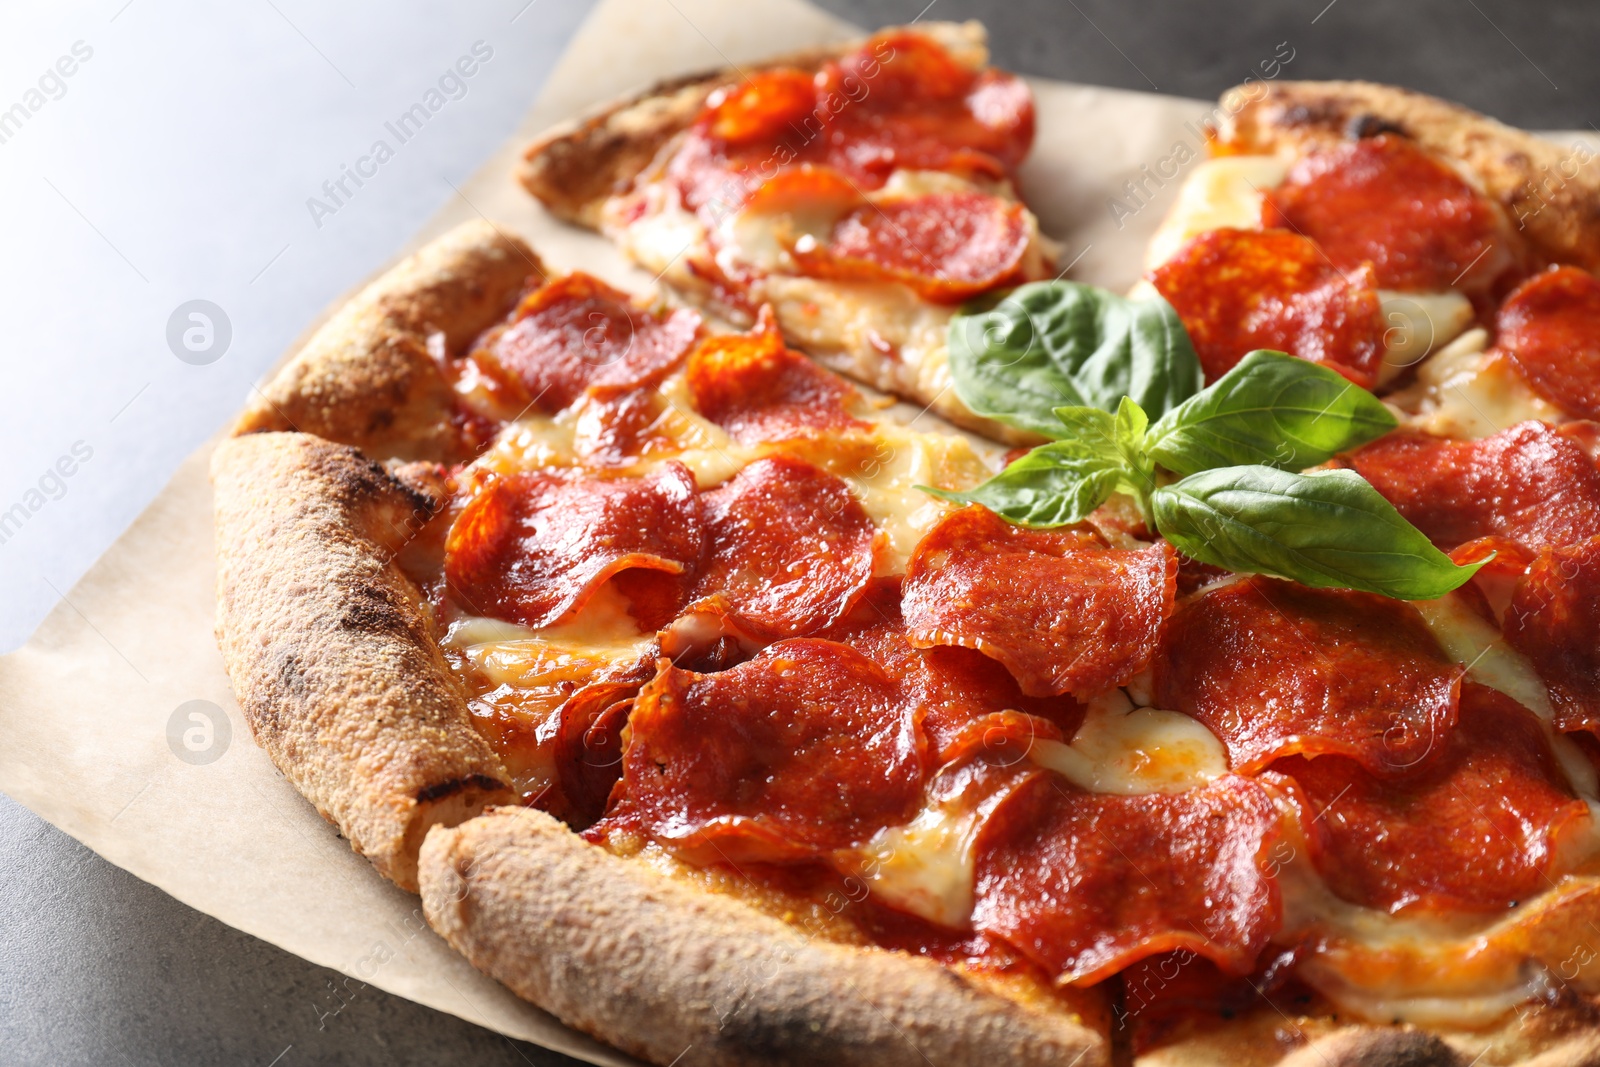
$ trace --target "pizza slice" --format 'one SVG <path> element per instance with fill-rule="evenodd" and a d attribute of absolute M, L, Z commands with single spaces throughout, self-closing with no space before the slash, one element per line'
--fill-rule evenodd
<path fill-rule="evenodd" d="M 1015 172 L 1031 146 L 1035 121 L 1031 93 L 1019 78 L 990 68 L 979 24 L 928 23 L 888 30 L 836 48 L 667 84 L 552 133 L 528 149 L 520 179 L 557 216 L 603 231 L 637 263 L 686 299 L 734 323 L 749 325 L 762 305 L 770 306 L 785 338 L 829 367 L 995 437 L 1016 436 L 1010 428 L 978 420 L 951 392 L 945 344 L 950 315 L 963 301 L 1055 274 L 1053 247 L 1017 194 Z"/>

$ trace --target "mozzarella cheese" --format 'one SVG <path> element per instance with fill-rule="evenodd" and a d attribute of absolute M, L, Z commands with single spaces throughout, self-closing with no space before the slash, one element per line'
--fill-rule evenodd
<path fill-rule="evenodd" d="M 1149 707 L 1135 708 L 1121 690 L 1113 690 L 1090 702 L 1084 721 L 1069 744 L 1037 738 L 1027 754 L 1034 763 L 1062 775 L 1078 787 L 1092 792 L 1125 795 L 1182 792 L 1210 781 L 1229 771 L 1226 751 L 1219 739 L 1198 721 L 1186 715 Z"/>
<path fill-rule="evenodd" d="M 909 913 L 947 927 L 960 928 L 969 922 L 974 900 L 976 835 L 984 812 L 981 806 L 963 807 L 959 798 L 951 804 L 925 807 L 910 823 L 882 830 L 848 863 L 879 899 Z"/>
<path fill-rule="evenodd" d="M 1168 261 L 1192 238 L 1206 231 L 1223 228 L 1260 229 L 1264 192 L 1283 182 L 1290 164 L 1276 156 L 1236 155 L 1207 159 L 1194 167 L 1179 189 L 1177 200 L 1151 240 L 1147 252 L 1146 267 L 1152 269 Z"/>
<path fill-rule="evenodd" d="M 1410 426 L 1437 435 L 1471 439 L 1484 438 L 1523 421 L 1540 420 L 1555 425 L 1568 420 L 1563 411 L 1538 395 L 1507 359 L 1487 351 L 1489 337 L 1481 327 L 1467 331 L 1421 364 L 1415 384 L 1389 398 L 1407 414 Z"/>

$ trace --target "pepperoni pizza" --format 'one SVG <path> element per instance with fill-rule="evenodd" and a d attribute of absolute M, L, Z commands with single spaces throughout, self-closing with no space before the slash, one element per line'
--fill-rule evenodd
<path fill-rule="evenodd" d="M 253 734 L 292 782 L 384 876 L 422 896 L 429 923 L 478 967 L 569 1024 L 655 1064 L 1592 1063 L 1600 1056 L 1600 435 L 1600 181 L 1548 144 L 1435 100 L 1361 83 L 1290 83 L 1237 91 L 1151 249 L 1147 276 L 1129 300 L 1062 281 L 1012 178 L 1033 133 L 1027 87 L 987 67 L 975 28 L 928 25 L 746 72 L 692 78 L 607 110 L 535 145 L 522 180 L 559 215 L 602 229 L 663 280 L 672 299 L 629 295 L 583 273 L 560 274 L 489 223 L 463 226 L 395 268 L 343 308 L 257 396 L 215 458 L 220 644 Z M 908 421 L 874 387 L 932 406 L 990 439 Z"/>

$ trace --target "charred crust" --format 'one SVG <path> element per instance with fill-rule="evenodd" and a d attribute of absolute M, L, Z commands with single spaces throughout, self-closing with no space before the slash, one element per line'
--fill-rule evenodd
<path fill-rule="evenodd" d="M 486 775 L 476 774 L 461 778 L 428 786 L 418 791 L 415 799 L 419 802 L 426 803 L 441 800 L 451 796 L 471 790 L 491 792 L 507 789 L 507 783 Z"/>
<path fill-rule="evenodd" d="M 463 693 L 432 635 L 419 590 L 394 559 L 398 516 L 428 500 L 352 447 L 295 433 L 259 433 L 223 442 L 214 459 L 218 561 L 218 636 L 230 677 L 252 731 L 282 773 L 384 874 L 406 889 L 416 888 L 416 852 L 429 826 L 469 818 L 488 804 L 512 799 L 501 761 L 473 728 Z"/>
<path fill-rule="evenodd" d="M 1399 124 L 1373 114 L 1362 114 L 1351 118 L 1346 127 L 1346 136 L 1353 140 L 1369 139 L 1385 134 L 1392 134 L 1409 137 L 1407 131 Z"/>

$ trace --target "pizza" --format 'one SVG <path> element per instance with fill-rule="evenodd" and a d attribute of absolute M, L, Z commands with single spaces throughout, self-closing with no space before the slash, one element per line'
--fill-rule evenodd
<path fill-rule="evenodd" d="M 927 24 L 748 70 L 682 79 L 583 119 L 531 148 L 521 181 L 562 218 L 604 231 L 663 284 L 638 294 L 546 263 L 525 242 L 484 220 L 455 229 L 384 274 L 339 310 L 252 400 L 214 457 L 220 646 L 252 734 L 294 786 L 478 968 L 568 1024 L 654 1064 L 1582 1064 L 1600 1054 L 1600 182 L 1588 158 L 1430 97 L 1361 83 L 1258 83 L 1229 93 L 1130 294 L 1064 279 L 1014 183 L 1034 125 L 1026 85 L 986 65 L 979 28 Z"/>

